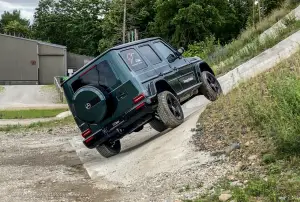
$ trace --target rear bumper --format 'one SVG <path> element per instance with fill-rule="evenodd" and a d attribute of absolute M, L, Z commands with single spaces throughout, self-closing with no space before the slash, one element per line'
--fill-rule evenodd
<path fill-rule="evenodd" d="M 100 145 L 109 140 L 116 140 L 121 138 L 128 134 L 132 133 L 134 130 L 147 123 L 153 118 L 153 113 L 155 112 L 157 105 L 148 105 L 146 104 L 143 108 L 137 109 L 139 110 L 134 109 L 116 121 L 120 122 L 115 126 L 108 130 L 109 129 L 102 129 L 94 133 L 84 140 L 83 143 L 87 148 L 92 149 Z"/>

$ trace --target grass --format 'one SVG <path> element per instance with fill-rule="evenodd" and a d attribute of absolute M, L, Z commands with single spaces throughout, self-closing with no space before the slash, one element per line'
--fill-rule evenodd
<path fill-rule="evenodd" d="M 224 189 L 229 190 L 232 195 L 231 200 L 239 202 L 254 202 L 259 201 L 268 202 L 291 201 L 300 201 L 299 189 L 300 185 L 299 169 L 296 167 L 288 168 L 293 170 L 292 171 L 283 169 L 283 174 L 278 173 L 274 174 L 267 173 L 267 177 L 262 178 L 258 175 L 248 175 L 238 176 L 242 180 L 247 180 L 243 188 L 231 186 L 229 180 L 223 180 L 217 190 L 215 194 L 203 196 L 193 202 L 219 202 L 218 196 L 223 192 L 220 190 Z M 286 164 L 273 164 L 270 166 L 289 166 Z"/>
<path fill-rule="evenodd" d="M 24 119 L 43 118 L 47 118 L 54 117 L 59 114 L 63 112 L 67 111 L 67 109 L 47 109 L 39 110 L 41 109 L 36 109 L 34 110 L 8 110 L 0 111 L 0 119 Z"/>
<path fill-rule="evenodd" d="M 41 89 L 46 91 L 50 90 L 53 91 L 51 90 L 56 90 L 56 88 L 54 84 L 52 85 L 45 85 L 41 87 Z"/>
<path fill-rule="evenodd" d="M 2 86 L 0 86 L 0 93 L 4 91 L 6 89 Z"/>
<path fill-rule="evenodd" d="M 215 187 L 216 191 L 212 194 L 207 194 L 200 197 L 195 202 L 214 201 L 219 201 L 218 197 L 223 190 L 229 190 L 232 195 L 231 200 L 240 202 L 257 201 L 275 202 L 280 201 L 300 201 L 300 194 L 299 190 L 300 184 L 300 103 L 300 51 L 291 58 L 283 62 L 274 69 L 250 80 L 249 82 L 242 84 L 227 95 L 222 97 L 212 105 L 209 106 L 199 119 L 201 134 L 194 135 L 194 142 L 199 150 L 212 151 L 223 149 L 234 142 L 241 142 L 241 150 L 231 153 L 230 157 L 231 163 L 242 162 L 246 170 L 234 173 L 237 179 L 243 182 L 247 180 L 242 187 L 231 186 L 229 181 L 225 179 L 221 180 Z M 255 154 L 259 157 L 255 161 L 248 160 L 248 157 Z M 254 141 L 249 146 L 245 146 L 248 141 Z"/>
<path fill-rule="evenodd" d="M 60 120 L 56 120 L 47 122 L 39 122 L 31 124 L 26 126 L 16 125 L 9 125 L 2 127 L 0 127 L 0 131 L 3 132 L 15 132 L 27 130 L 36 130 L 46 128 L 62 127 L 65 126 L 74 125 L 75 123 L 74 118 L 71 116 L 68 117 Z"/>
<path fill-rule="evenodd" d="M 249 59 L 250 59 L 267 49 L 270 48 L 279 42 L 293 33 L 299 30 L 300 24 L 294 20 L 290 21 L 289 19 L 283 21 L 289 27 L 286 29 L 278 30 L 279 33 L 277 37 L 270 37 L 263 43 L 259 42 L 259 36 L 265 31 L 271 27 L 277 22 L 282 19 L 290 12 L 300 4 L 298 3 L 296 4 L 286 4 L 283 7 L 273 11 L 270 15 L 265 17 L 261 22 L 257 23 L 256 27 L 249 27 L 241 33 L 239 37 L 228 44 L 222 46 L 216 41 L 214 37 L 207 38 L 205 41 L 193 44 L 189 46 L 188 50 L 185 54 L 185 56 L 198 56 L 202 58 L 208 62 L 214 69 L 218 75 L 223 74 L 227 72 L 241 64 Z"/>
<path fill-rule="evenodd" d="M 275 32 L 278 34 L 271 36 L 267 36 L 264 41 L 260 41 L 257 36 L 257 38 L 253 39 L 253 42 L 246 47 L 240 51 L 236 52 L 236 54 L 232 56 L 232 57 L 220 64 L 213 69 L 215 69 L 217 74 L 220 75 L 224 74 L 254 57 L 258 55 L 264 51 L 272 47 L 284 39 L 291 35 L 300 30 L 300 21 L 297 21 L 293 19 L 291 19 L 286 21 L 285 25 L 288 27 L 284 29 L 279 29 Z"/>

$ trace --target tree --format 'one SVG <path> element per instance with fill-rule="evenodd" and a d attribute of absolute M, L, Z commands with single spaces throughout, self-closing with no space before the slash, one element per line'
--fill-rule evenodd
<path fill-rule="evenodd" d="M 162 0 L 157 0 L 155 6 L 156 14 L 154 22 L 151 26 L 152 33 L 159 33 L 164 38 L 176 46 L 186 46 L 196 41 L 202 41 L 207 37 L 213 35 L 223 43 L 230 41 L 233 38 L 237 36 L 241 29 L 242 29 L 246 26 L 246 22 L 249 15 L 249 8 L 248 1 L 232 0 L 225 1 L 213 0 L 197 0 L 199 1 L 191 0 L 170 0 L 166 1 Z"/>
<path fill-rule="evenodd" d="M 24 37 L 29 37 L 31 34 L 30 24 L 29 20 L 22 18 L 19 10 L 15 10 L 10 13 L 11 12 L 6 11 L 1 15 L 0 26 L 0 31 L 3 32 L 10 34 L 11 34 Z"/>
<path fill-rule="evenodd" d="M 107 2 L 104 0 L 83 0 L 79 1 L 75 0 L 61 0 L 57 1 L 53 0 L 41 0 L 34 16 L 34 34 L 36 38 L 67 46 L 69 51 L 80 54 L 83 54 L 93 56 L 99 54 L 98 49 L 98 42 L 102 37 L 101 22 L 107 10 Z"/>
<path fill-rule="evenodd" d="M 123 16 L 124 12 L 123 7 L 124 0 L 112 0 L 107 13 L 104 18 L 102 23 L 103 37 L 99 42 L 99 51 L 102 52 L 107 49 L 117 44 L 122 43 L 122 36 Z M 153 8 L 155 0 L 127 0 L 127 14 L 126 23 L 127 31 L 130 31 L 136 29 L 139 31 L 139 37 L 143 38 L 151 36 L 149 28 L 149 24 L 154 20 L 155 12 L 154 8 Z"/>

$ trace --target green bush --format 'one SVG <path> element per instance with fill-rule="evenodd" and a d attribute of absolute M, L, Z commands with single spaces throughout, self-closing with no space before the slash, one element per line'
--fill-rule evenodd
<path fill-rule="evenodd" d="M 195 43 L 188 46 L 188 50 L 185 54 L 185 56 L 198 56 L 208 62 L 212 66 L 216 69 L 216 74 L 222 74 L 227 72 L 244 62 L 254 57 L 265 50 L 273 46 L 282 40 L 295 32 L 299 30 L 300 24 L 293 19 L 284 19 L 283 23 L 289 28 L 277 31 L 279 32 L 277 37 L 268 37 L 264 43 L 260 43 L 258 39 L 259 35 L 272 26 L 281 19 L 299 4 L 299 2 L 296 3 L 291 1 L 292 2 L 286 2 L 285 6 L 279 9 L 273 11 L 270 15 L 266 17 L 254 27 L 251 26 L 241 33 L 239 37 L 231 42 L 223 46 L 220 45 L 213 36 L 207 37 L 204 41 Z M 245 51 L 241 52 L 238 52 L 245 47 L 247 47 Z M 231 59 L 227 61 L 230 57 Z"/>
<path fill-rule="evenodd" d="M 184 53 L 185 57 L 190 57 L 197 56 L 204 59 L 204 58 L 208 58 L 212 53 L 216 51 L 216 49 L 220 47 L 219 43 L 216 40 L 214 36 L 210 36 L 212 37 L 208 37 L 203 41 L 192 44 L 188 46 L 188 51 Z"/>

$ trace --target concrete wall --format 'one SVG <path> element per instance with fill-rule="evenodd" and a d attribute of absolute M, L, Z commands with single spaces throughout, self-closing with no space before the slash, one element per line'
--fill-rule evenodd
<path fill-rule="evenodd" d="M 38 45 L 36 41 L 24 40 L 17 38 L 7 36 L 3 35 L 0 35 L 0 82 L 5 84 L 9 81 L 14 82 L 20 81 L 24 81 L 36 83 L 38 80 L 38 62 L 37 49 Z"/>
<path fill-rule="evenodd" d="M 55 75 L 56 76 L 63 76 L 67 75 L 67 62 L 66 57 L 67 59 L 66 53 L 66 49 L 59 46 L 52 46 L 45 44 L 39 44 L 39 66 L 40 64 L 39 73 L 39 84 L 45 85 L 52 84 L 53 84 Z"/>
<path fill-rule="evenodd" d="M 72 53 L 69 53 L 68 51 L 67 56 L 67 69 L 69 70 L 73 70 L 74 73 L 76 71 L 85 65 L 86 63 L 84 62 L 87 62 L 95 58 L 83 55 L 80 55 Z"/>

